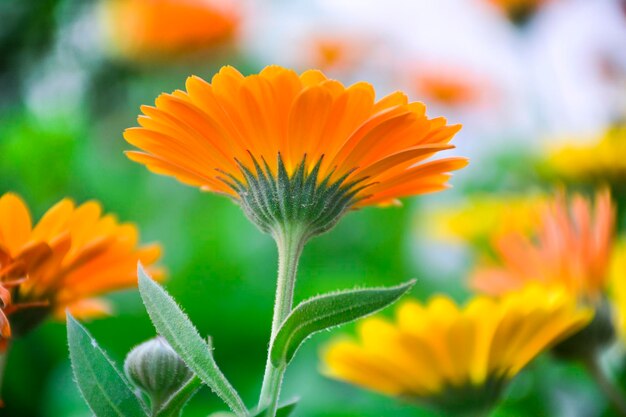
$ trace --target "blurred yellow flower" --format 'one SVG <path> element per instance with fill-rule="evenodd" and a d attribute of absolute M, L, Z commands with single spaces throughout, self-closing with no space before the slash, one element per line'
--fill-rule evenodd
<path fill-rule="evenodd" d="M 597 193 L 594 204 L 580 195 L 575 195 L 568 201 L 564 193 L 559 193 L 552 202 L 545 205 L 540 221 L 531 233 L 513 232 L 494 237 L 494 248 L 500 264 L 493 266 L 480 266 L 475 272 L 471 280 L 472 287 L 482 292 L 494 295 L 518 289 L 530 282 L 562 285 L 584 301 L 594 302 L 599 301 L 606 287 L 614 235 L 615 211 L 609 192 L 605 190 Z"/>
<path fill-rule="evenodd" d="M 378 317 L 363 320 L 358 327 L 359 340 L 338 339 L 330 343 L 323 352 L 324 372 L 329 376 L 389 395 L 434 406 L 447 413 L 458 411 L 470 412 L 488 409 L 496 401 L 507 382 L 540 353 L 555 343 L 582 328 L 593 316 L 592 310 L 579 307 L 576 299 L 563 289 L 532 285 L 498 299 L 493 299 L 486 296 L 477 296 L 464 307 L 458 307 L 448 296 L 437 295 L 424 305 L 410 300 L 397 308 L 395 324 Z"/>
<path fill-rule="evenodd" d="M 124 56 L 138 60 L 157 58 L 166 58 L 176 55 L 202 51 L 231 40 L 234 36 L 239 24 L 238 11 L 233 1 L 220 2 L 209 0 L 104 0 L 104 24 L 114 48 Z"/>
<path fill-rule="evenodd" d="M 494 235 L 500 235 L 512 232 L 530 232 L 540 219 L 541 206 L 545 201 L 545 197 L 538 195 L 527 196 L 511 195 L 474 195 L 463 203 L 453 205 L 445 207 L 437 206 L 428 216 L 428 226 L 430 234 L 436 238 L 449 241 L 459 241 L 479 246 L 489 243 Z"/>
<path fill-rule="evenodd" d="M 602 135 L 594 140 L 583 143 L 569 143 L 557 145 L 549 149 L 546 161 L 548 168 L 558 176 L 568 181 L 580 183 L 602 184 L 607 183 L 618 188 L 623 188 L 626 178 L 626 129 L 626 125 L 618 125 L 609 129 Z"/>
<path fill-rule="evenodd" d="M 5 348 L 11 336 L 23 334 L 38 324 L 52 313 L 63 317 L 66 308 L 79 317 L 100 315 L 109 311 L 106 301 L 94 297 L 111 291 L 136 285 L 136 267 L 138 260 L 149 266 L 160 258 L 161 247 L 154 244 L 138 248 L 138 230 L 133 224 L 119 224 L 113 215 L 103 215 L 100 205 L 93 200 L 77 207 L 70 199 L 64 199 L 54 206 L 33 226 L 29 210 L 21 198 L 12 193 L 6 193 L 0 199 L 0 347 Z M 160 268 L 151 267 L 152 274 L 158 278 L 164 275 Z"/>
<path fill-rule="evenodd" d="M 610 290 L 611 300 L 617 314 L 615 326 L 622 340 L 626 342 L 626 239 L 622 239 L 615 247 L 610 268 Z"/>

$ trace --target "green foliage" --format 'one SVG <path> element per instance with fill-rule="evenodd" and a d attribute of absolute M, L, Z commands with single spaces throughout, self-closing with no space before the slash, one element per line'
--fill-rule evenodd
<path fill-rule="evenodd" d="M 278 407 L 276 411 L 276 417 L 287 417 L 291 416 L 293 412 L 296 407 L 299 400 L 295 399 L 283 405 Z M 250 416 L 253 417 L 262 417 L 266 410 L 261 410 Z"/>
<path fill-rule="evenodd" d="M 271 350 L 271 360 L 276 367 L 289 363 L 302 343 L 314 333 L 347 323 L 375 312 L 393 303 L 414 285 L 415 279 L 401 285 L 389 288 L 374 288 L 342 291 L 323 295 L 312 298 L 301 303 L 291 312 L 281 326 L 272 343 Z"/>
<path fill-rule="evenodd" d="M 133 392 L 129 384 L 83 326 L 78 323 L 68 312 L 67 317 L 67 327 L 70 356 L 75 377 L 79 388 L 84 398 L 93 412 L 98 417 L 146 417 L 147 413 L 141 401 Z"/>
<path fill-rule="evenodd" d="M 158 333 L 165 338 L 185 362 L 190 369 L 226 403 L 237 416 L 247 416 L 247 410 L 238 394 L 217 366 L 212 353 L 212 347 L 204 341 L 189 319 L 179 307 L 171 296 L 149 277 L 141 265 L 138 266 L 139 290 L 149 315 Z"/>
<path fill-rule="evenodd" d="M 190 399 L 198 390 L 202 386 L 202 381 L 197 376 L 193 376 L 192 378 L 168 399 L 158 411 L 155 417 L 175 417 L 179 416 L 183 408 Z"/>

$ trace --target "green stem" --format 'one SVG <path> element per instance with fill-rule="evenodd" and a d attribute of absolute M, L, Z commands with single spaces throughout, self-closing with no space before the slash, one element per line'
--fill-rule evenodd
<path fill-rule="evenodd" d="M 273 234 L 277 245 L 279 262 L 275 300 L 270 342 L 270 346 L 281 325 L 291 311 L 293 302 L 293 296 L 299 259 L 307 239 L 306 229 L 297 225 L 280 228 Z M 260 410 L 266 409 L 265 417 L 275 417 L 279 395 L 286 366 L 274 367 L 270 358 L 269 349 L 258 408 Z"/>
<path fill-rule="evenodd" d="M 4 377 L 8 354 L 9 346 L 7 345 L 4 350 L 5 351 L 0 352 L 0 407 L 4 407 L 4 402 L 2 398 L 2 392 Z"/>
<path fill-rule="evenodd" d="M 619 415 L 623 417 L 626 417 L 626 400 L 623 395 L 614 385 L 609 379 L 601 367 L 596 354 L 592 354 L 583 360 L 583 364 L 600 389 L 611 403 Z"/>

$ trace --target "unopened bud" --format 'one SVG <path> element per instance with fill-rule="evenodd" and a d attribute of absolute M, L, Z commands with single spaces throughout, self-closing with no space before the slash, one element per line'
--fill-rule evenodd
<path fill-rule="evenodd" d="M 156 337 L 137 346 L 127 355 L 124 366 L 125 373 L 132 382 L 150 397 L 153 408 L 158 408 L 191 377 L 192 373 L 166 340 L 161 337 Z"/>

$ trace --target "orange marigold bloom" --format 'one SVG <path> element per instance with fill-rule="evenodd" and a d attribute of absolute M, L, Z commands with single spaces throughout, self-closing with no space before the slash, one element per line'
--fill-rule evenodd
<path fill-rule="evenodd" d="M 494 6 L 501 10 L 511 22 L 517 25 L 523 25 L 534 16 L 540 7 L 550 0 L 487 0 Z"/>
<path fill-rule="evenodd" d="M 360 33 L 359 35 L 353 34 L 332 33 L 321 35 L 313 35 L 305 45 L 306 61 L 313 67 L 328 72 L 335 71 L 335 72 L 352 70 L 363 60 L 371 46 L 371 42 L 366 41 Z"/>
<path fill-rule="evenodd" d="M 164 56 L 201 50 L 232 39 L 239 24 L 238 12 L 231 2 L 228 6 L 209 0 L 109 0 L 105 5 L 105 23 L 114 44 L 124 55 L 142 58 L 153 56 Z"/>
<path fill-rule="evenodd" d="M 100 205 L 93 201 L 77 206 L 70 199 L 65 199 L 53 206 L 34 227 L 29 210 L 21 198 L 11 192 L 0 197 L 0 342 L 4 348 L 10 336 L 23 334 L 38 324 L 50 314 L 64 315 L 64 309 L 70 309 L 73 314 L 82 317 L 98 315 L 108 311 L 107 302 L 95 297 L 108 292 L 136 285 L 136 266 L 138 261 L 150 265 L 159 259 L 161 251 L 160 246 L 155 244 L 137 248 L 138 232 L 133 224 L 120 224 L 112 214 L 103 215 Z M 151 267 L 152 272 L 158 279 L 164 275 L 162 269 Z"/>
<path fill-rule="evenodd" d="M 245 77 L 232 67 L 223 67 L 210 83 L 194 76 L 187 79 L 186 90 L 158 96 L 155 107 L 143 106 L 138 127 L 126 130 L 124 139 L 143 150 L 127 152 L 130 158 L 145 165 L 153 172 L 173 176 L 183 182 L 206 190 L 230 195 L 241 204 L 248 215 L 265 231 L 286 218 L 314 222 L 319 217 L 312 206 L 319 204 L 319 210 L 333 212 L 321 215 L 328 220 L 350 208 L 397 202 L 397 198 L 441 190 L 446 187 L 450 172 L 467 165 L 466 159 L 458 157 L 424 161 L 438 152 L 453 147 L 449 142 L 461 126 L 447 125 L 444 118 L 428 119 L 423 103 L 409 103 L 405 94 L 397 92 L 376 101 L 373 86 L 363 82 L 347 87 L 314 69 L 300 74 L 277 66 L 268 66 L 257 75 Z"/>
<path fill-rule="evenodd" d="M 498 294 L 520 288 L 530 281 L 537 281 L 549 284 L 562 284 L 586 301 L 597 301 L 606 287 L 614 236 L 615 210 L 608 191 L 597 192 L 593 208 L 591 202 L 579 195 L 573 197 L 569 205 L 564 194 L 560 194 L 546 207 L 534 240 L 525 234 L 513 233 L 495 238 L 494 248 L 502 262 L 501 266 L 480 268 L 472 278 L 472 285 L 478 290 L 491 294 Z"/>
<path fill-rule="evenodd" d="M 478 85 L 466 75 L 458 73 L 450 69 L 443 69 L 439 68 L 430 70 L 420 70 L 416 77 L 416 91 L 430 101 L 453 107 L 469 105 L 475 103 L 480 100 L 481 92 Z"/>

